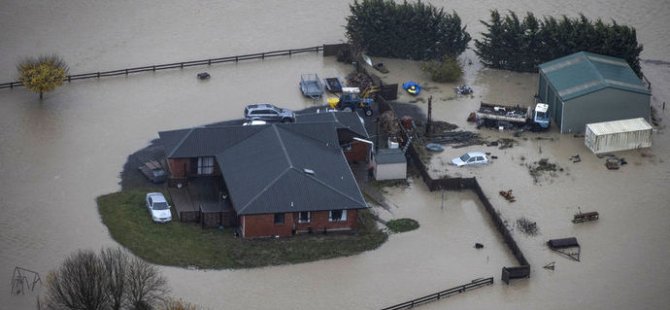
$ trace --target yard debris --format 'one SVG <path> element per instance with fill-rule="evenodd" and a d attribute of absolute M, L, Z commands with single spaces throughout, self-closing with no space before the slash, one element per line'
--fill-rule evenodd
<path fill-rule="evenodd" d="M 473 92 L 472 88 L 469 86 L 465 84 L 463 84 L 455 88 L 455 92 L 459 95 L 471 95 Z"/>
<path fill-rule="evenodd" d="M 381 114 L 379 118 L 379 124 L 381 131 L 385 134 L 393 136 L 397 135 L 400 131 L 400 126 L 396 120 L 396 116 L 392 110 L 388 110 Z"/>
<path fill-rule="evenodd" d="M 580 255 L 581 249 L 579 243 L 575 237 L 569 237 L 571 238 L 555 239 L 549 240 L 547 243 L 550 249 L 576 261 L 580 261 Z"/>
<path fill-rule="evenodd" d="M 543 268 L 550 270 L 555 270 L 555 262 L 551 262 L 551 263 L 544 265 Z"/>
<path fill-rule="evenodd" d="M 474 133 L 469 131 L 447 131 L 440 134 L 433 135 L 431 140 L 433 143 L 446 144 L 457 144 L 451 147 L 455 148 L 459 148 L 472 145 L 480 145 L 485 143 L 481 138 L 478 133 Z"/>
<path fill-rule="evenodd" d="M 484 248 L 484 245 L 480 243 L 475 243 L 474 247 L 477 249 L 481 249 Z"/>
<path fill-rule="evenodd" d="M 610 170 L 615 170 L 619 169 L 619 167 L 627 164 L 627 161 L 623 158 L 619 158 L 615 156 L 610 156 L 612 157 L 607 158 L 605 164 L 606 168 Z"/>
<path fill-rule="evenodd" d="M 590 221 L 594 221 L 599 219 L 599 213 L 594 211 L 595 212 L 588 212 L 584 213 L 580 212 L 574 215 L 572 222 L 575 223 L 580 223 Z"/>
<path fill-rule="evenodd" d="M 627 162 L 624 158 L 620 158 L 615 155 L 611 154 L 600 154 L 596 156 L 599 158 L 606 158 L 605 165 L 609 170 L 615 170 L 619 169 L 619 167 L 627 164 Z"/>
<path fill-rule="evenodd" d="M 550 163 L 548 159 L 545 158 L 535 162 L 531 165 L 527 165 L 530 175 L 534 178 L 534 183 L 538 183 L 540 177 L 545 173 L 549 173 L 552 177 L 556 176 L 556 171 L 563 171 L 563 168 L 560 168 L 556 163 Z"/>
<path fill-rule="evenodd" d="M 518 143 L 516 140 L 508 138 L 502 138 L 497 141 L 499 146 L 498 148 L 500 149 L 504 149 L 511 148 L 516 144 Z"/>
<path fill-rule="evenodd" d="M 524 217 L 522 217 L 518 219 L 516 223 L 521 232 L 525 233 L 527 235 L 534 236 L 538 234 L 537 222 L 532 222 L 528 219 Z"/>
<path fill-rule="evenodd" d="M 574 163 L 582 162 L 581 161 L 581 159 L 579 154 L 577 154 L 572 156 L 568 159 Z"/>
<path fill-rule="evenodd" d="M 500 196 L 504 197 L 507 201 L 511 202 L 515 202 L 516 200 L 514 196 L 512 195 L 512 191 L 511 189 L 507 191 L 501 191 L 499 192 Z"/>
<path fill-rule="evenodd" d="M 476 114 L 475 112 L 471 112 L 468 116 L 467 121 L 470 122 L 476 122 L 477 120 Z"/>
<path fill-rule="evenodd" d="M 373 82 L 371 77 L 367 75 L 362 73 L 353 72 L 346 77 L 347 83 L 347 85 L 354 87 L 358 87 L 362 90 L 367 89 L 372 86 L 373 86 Z"/>

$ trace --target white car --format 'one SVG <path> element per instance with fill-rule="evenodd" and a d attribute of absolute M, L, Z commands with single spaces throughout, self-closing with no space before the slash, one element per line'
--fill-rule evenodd
<path fill-rule="evenodd" d="M 488 163 L 487 155 L 483 152 L 469 152 L 461 156 L 453 159 L 452 159 L 451 163 L 458 167 L 469 165 L 483 165 Z"/>
<path fill-rule="evenodd" d="M 146 195 L 146 205 L 149 212 L 153 221 L 159 223 L 165 223 L 171 221 L 172 219 L 170 208 L 163 194 L 159 192 L 153 192 Z"/>

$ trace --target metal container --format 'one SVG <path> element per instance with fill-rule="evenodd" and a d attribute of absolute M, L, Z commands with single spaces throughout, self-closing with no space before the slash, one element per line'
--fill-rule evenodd
<path fill-rule="evenodd" d="M 652 143 L 651 137 L 652 133 L 652 126 L 643 118 L 630 119 L 606 122 L 587 124 L 585 134 L 585 145 L 595 154 L 645 148 L 651 147 Z"/>

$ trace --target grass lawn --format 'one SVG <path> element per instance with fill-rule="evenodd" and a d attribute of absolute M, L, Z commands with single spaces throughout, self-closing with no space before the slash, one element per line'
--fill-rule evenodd
<path fill-rule="evenodd" d="M 389 230 L 395 233 L 399 233 L 414 230 L 418 228 L 419 227 L 419 223 L 415 220 L 407 218 L 400 218 L 402 219 L 397 219 L 388 221 L 386 224 Z"/>
<path fill-rule="evenodd" d="M 305 262 L 336 257 L 352 255 L 377 248 L 387 240 L 387 234 L 377 229 L 374 219 L 367 211 L 359 212 L 359 231 L 354 234 L 303 235 L 290 238 L 248 240 L 233 237 L 233 229 L 203 229 L 196 223 L 180 223 L 173 214 L 173 221 L 165 224 L 157 224 L 152 222 L 144 203 L 145 191 L 133 190 L 113 193 L 98 197 L 97 202 L 103 223 L 108 227 L 112 238 L 138 256 L 150 262 L 165 265 L 214 269 L 231 268 L 245 268 Z"/>

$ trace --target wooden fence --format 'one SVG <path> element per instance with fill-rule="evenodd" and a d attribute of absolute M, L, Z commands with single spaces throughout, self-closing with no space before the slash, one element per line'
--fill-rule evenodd
<path fill-rule="evenodd" d="M 126 75 L 144 72 L 152 72 L 171 69 L 180 69 L 197 66 L 209 66 L 213 64 L 224 63 L 237 62 L 246 60 L 261 59 L 283 56 L 291 56 L 296 54 L 309 53 L 318 53 L 327 49 L 331 52 L 340 48 L 340 45 L 324 45 L 297 49 L 291 49 L 232 56 L 199 60 L 145 66 L 98 72 L 72 75 L 68 75 L 65 80 L 69 82 L 76 80 Z M 0 83 L 0 89 L 19 87 L 24 85 L 19 81 L 14 82 Z"/>
<path fill-rule="evenodd" d="M 502 280 L 509 285 L 509 279 L 526 278 L 530 278 L 530 266 L 525 256 L 512 236 L 510 231 L 485 194 L 475 177 L 469 178 L 444 178 L 434 179 L 430 176 L 428 167 L 422 161 L 416 149 L 418 147 L 423 147 L 415 144 L 410 144 L 406 153 L 410 163 L 416 167 L 425 183 L 430 191 L 445 190 L 461 190 L 466 189 L 474 191 L 502 236 L 504 241 L 518 262 L 520 266 L 516 267 L 503 267 L 502 272 Z M 379 110 L 393 110 L 393 107 L 384 100 L 378 100 Z M 409 140 L 409 133 L 400 125 L 404 141 Z"/>
<path fill-rule="evenodd" d="M 477 279 L 467 284 L 455 287 L 442 291 L 428 295 L 405 302 L 399 304 L 384 308 L 381 310 L 393 310 L 410 309 L 416 306 L 439 300 L 443 298 L 449 297 L 453 295 L 463 293 L 474 289 L 493 284 L 495 279 L 491 277 L 489 278 Z"/>

